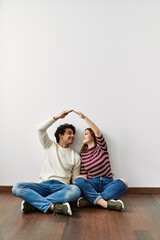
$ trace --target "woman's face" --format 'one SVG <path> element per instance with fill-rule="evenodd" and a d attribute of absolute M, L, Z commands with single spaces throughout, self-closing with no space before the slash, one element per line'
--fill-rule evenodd
<path fill-rule="evenodd" d="M 87 129 L 86 129 L 82 137 L 83 143 L 84 144 L 89 144 L 95 141 L 94 140 L 94 139 L 91 134 L 89 130 Z"/>

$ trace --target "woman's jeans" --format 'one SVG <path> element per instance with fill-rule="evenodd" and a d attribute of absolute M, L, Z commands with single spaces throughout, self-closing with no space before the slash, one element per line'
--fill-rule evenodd
<path fill-rule="evenodd" d="M 107 201 L 111 199 L 118 199 L 126 192 L 128 188 L 126 184 L 121 180 L 119 179 L 113 180 L 113 178 L 103 177 L 98 177 L 90 179 L 87 180 L 81 177 L 79 177 L 75 179 L 75 185 L 77 185 L 80 189 L 83 197 L 89 201 L 90 202 L 96 205 L 97 201 L 102 198 Z"/>
<path fill-rule="evenodd" d="M 46 213 L 49 208 L 51 204 L 55 204 L 69 202 L 76 201 L 80 196 L 81 192 L 79 188 L 75 185 L 71 184 L 68 184 L 68 185 L 56 180 L 49 180 L 39 183 L 27 183 L 23 182 L 15 184 L 12 189 L 12 193 L 18 197 L 19 197 L 33 206 L 43 212 Z"/>

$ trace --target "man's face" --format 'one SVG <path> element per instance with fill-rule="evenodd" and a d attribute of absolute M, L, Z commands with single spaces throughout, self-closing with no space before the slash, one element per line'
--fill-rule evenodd
<path fill-rule="evenodd" d="M 74 134 L 72 129 L 68 128 L 67 129 L 66 127 L 65 132 L 62 136 L 62 134 L 60 134 L 60 143 L 67 147 L 68 146 L 72 144 L 74 140 Z"/>

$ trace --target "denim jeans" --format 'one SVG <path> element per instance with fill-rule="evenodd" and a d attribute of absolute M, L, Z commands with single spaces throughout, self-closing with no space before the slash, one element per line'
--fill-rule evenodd
<path fill-rule="evenodd" d="M 81 192 L 79 188 L 75 185 L 71 184 L 68 184 L 68 185 L 56 180 L 49 180 L 39 183 L 28 183 L 22 182 L 15 184 L 12 189 L 12 193 L 18 197 L 29 203 L 36 208 L 45 213 L 46 213 L 49 208 L 51 204 L 55 204 L 69 202 L 76 201 L 80 196 Z"/>
<path fill-rule="evenodd" d="M 114 199 L 118 199 L 126 192 L 128 188 L 126 184 L 121 180 L 119 179 L 113 180 L 113 178 L 103 177 L 98 177 L 90 179 L 87 180 L 81 177 L 79 177 L 75 179 L 75 185 L 77 185 L 80 189 L 83 197 L 89 201 L 90 202 L 96 205 L 97 201 L 101 198 L 102 198 L 107 201 L 107 200 Z"/>

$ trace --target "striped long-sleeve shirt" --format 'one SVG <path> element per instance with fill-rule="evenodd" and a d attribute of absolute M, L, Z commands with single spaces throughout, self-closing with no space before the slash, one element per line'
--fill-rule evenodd
<path fill-rule="evenodd" d="M 102 134 L 101 137 L 96 137 L 97 143 L 97 145 L 84 152 L 81 153 L 81 174 L 87 174 L 88 178 L 101 177 L 113 177 L 113 174 L 111 170 L 111 165 L 110 163 L 108 150 L 106 142 Z"/>

